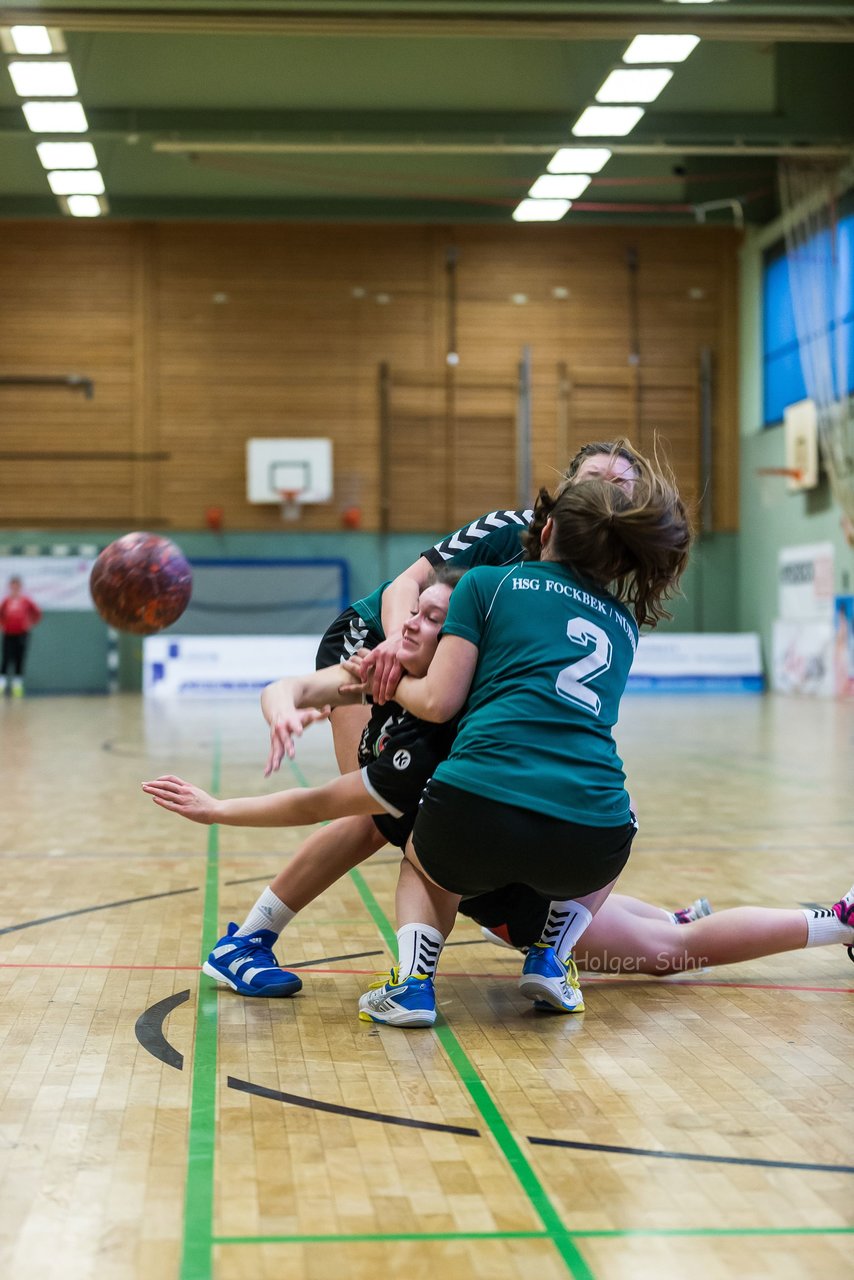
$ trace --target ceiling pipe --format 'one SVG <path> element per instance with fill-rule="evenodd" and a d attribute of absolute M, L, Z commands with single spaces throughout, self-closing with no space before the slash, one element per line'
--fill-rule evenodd
<path fill-rule="evenodd" d="M 696 219 L 698 223 L 705 224 L 707 213 L 719 210 L 728 209 L 732 211 L 734 225 L 740 229 L 744 228 L 744 214 L 742 202 L 736 198 L 726 198 L 696 204 L 693 206 Z"/>
<path fill-rule="evenodd" d="M 561 138 L 548 143 L 509 143 L 499 139 L 477 143 L 402 141 L 392 142 L 350 142 L 344 141 L 304 142 L 290 141 L 262 142 L 249 140 L 233 141 L 183 141 L 159 139 L 152 143 L 152 151 L 173 154 L 305 154 L 334 155 L 361 154 L 464 155 L 487 154 L 553 154 L 556 149 L 572 149 L 573 144 Z M 594 140 L 595 144 L 608 148 L 614 155 L 735 156 L 828 156 L 851 157 L 852 144 L 774 144 L 762 145 L 737 143 L 715 144 L 624 144 L 606 138 Z"/>

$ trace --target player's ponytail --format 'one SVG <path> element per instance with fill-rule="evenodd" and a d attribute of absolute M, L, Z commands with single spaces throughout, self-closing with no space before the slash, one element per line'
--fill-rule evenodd
<path fill-rule="evenodd" d="M 606 589 L 630 607 L 639 625 L 653 627 L 663 618 L 670 616 L 663 602 L 678 592 L 681 575 L 686 567 L 692 535 L 690 521 L 670 471 L 656 459 L 654 463 L 636 454 L 634 464 L 637 476 L 631 495 L 613 483 L 594 479 L 578 481 L 565 486 L 555 498 L 550 514 L 555 522 L 546 557 L 563 562 L 581 576 Z"/>

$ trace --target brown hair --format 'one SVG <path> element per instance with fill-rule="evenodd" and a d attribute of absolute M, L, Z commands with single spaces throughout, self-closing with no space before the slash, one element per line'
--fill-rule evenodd
<path fill-rule="evenodd" d="M 690 521 L 669 467 L 656 456 L 653 462 L 632 450 L 632 463 L 638 475 L 631 494 L 613 483 L 597 479 L 564 482 L 554 497 L 541 488 L 528 538 L 532 537 L 535 522 L 541 530 L 550 517 L 555 521 L 549 544 L 549 559 L 560 561 L 599 588 L 605 588 L 631 608 L 639 626 L 653 626 L 670 615 L 662 602 L 677 593 L 681 576 L 686 566 L 692 535 Z M 530 558 L 540 558 L 538 549 L 528 544 Z"/>
<path fill-rule="evenodd" d="M 432 569 L 427 585 L 447 585 L 452 591 L 468 569 L 454 566 L 450 564 L 442 564 Z"/>

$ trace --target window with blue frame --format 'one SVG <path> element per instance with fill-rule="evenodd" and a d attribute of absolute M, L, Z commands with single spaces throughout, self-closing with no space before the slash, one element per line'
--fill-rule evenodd
<path fill-rule="evenodd" d="M 767 426 L 781 422 L 786 405 L 805 399 L 807 392 L 796 329 L 788 259 L 784 247 L 780 246 L 766 253 L 763 280 L 763 355 L 764 389 L 763 422 Z M 832 269 L 826 233 L 817 236 L 815 260 L 826 264 L 826 288 L 836 294 L 828 313 L 839 317 L 838 321 L 830 324 L 834 346 L 841 341 L 844 355 L 841 360 L 846 387 L 837 387 L 837 394 L 854 393 L 854 211 L 839 217 L 836 239 L 836 268 Z M 816 338 L 826 342 L 826 330 Z"/>

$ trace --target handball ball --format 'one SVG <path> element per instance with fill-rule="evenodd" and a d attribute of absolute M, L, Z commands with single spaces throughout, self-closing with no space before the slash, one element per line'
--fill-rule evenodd
<path fill-rule="evenodd" d="M 90 591 L 99 614 L 111 626 L 122 631 L 145 635 L 155 633 L 173 624 L 183 613 L 191 597 L 192 573 L 189 564 L 177 546 L 168 539 L 146 532 L 131 532 L 109 544 L 97 557 L 90 578 Z"/>

